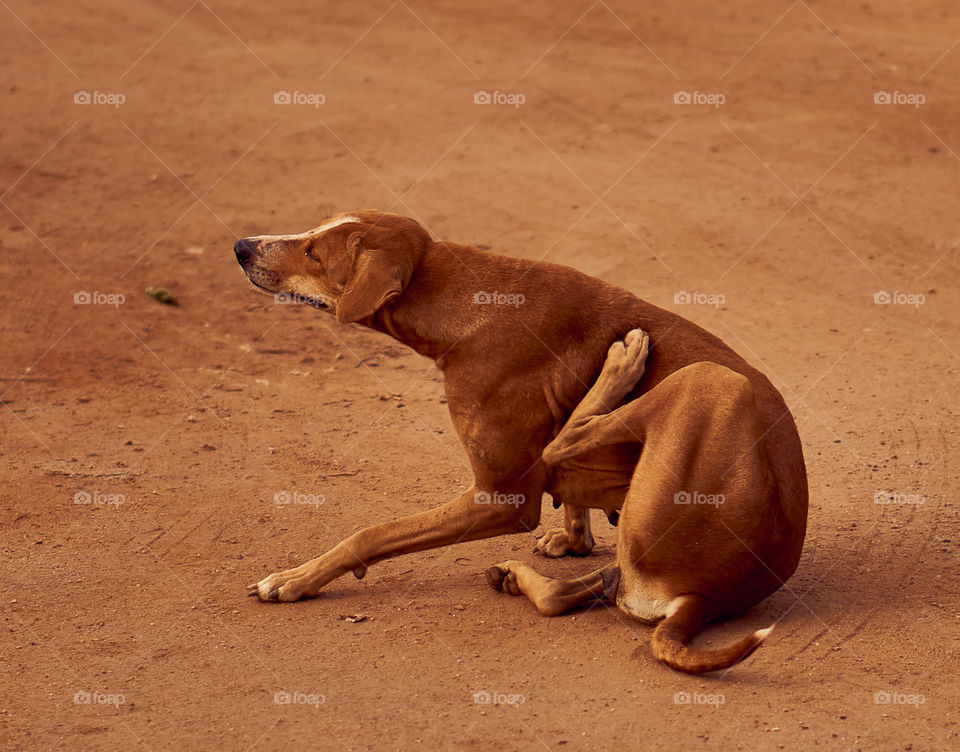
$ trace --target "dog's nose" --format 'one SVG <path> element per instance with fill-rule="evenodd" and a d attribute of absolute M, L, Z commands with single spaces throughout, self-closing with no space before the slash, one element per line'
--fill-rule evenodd
<path fill-rule="evenodd" d="M 238 261 L 242 266 L 251 259 L 253 255 L 253 244 L 247 239 L 240 239 L 235 243 L 234 250 Z"/>

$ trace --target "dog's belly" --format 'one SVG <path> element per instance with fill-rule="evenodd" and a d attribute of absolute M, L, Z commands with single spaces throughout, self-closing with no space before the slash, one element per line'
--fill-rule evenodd
<path fill-rule="evenodd" d="M 624 502 L 640 453 L 640 446 L 618 445 L 584 454 L 550 469 L 550 474 L 546 490 L 557 504 L 561 503 L 573 506 L 603 509 L 608 513 L 620 510 Z"/>

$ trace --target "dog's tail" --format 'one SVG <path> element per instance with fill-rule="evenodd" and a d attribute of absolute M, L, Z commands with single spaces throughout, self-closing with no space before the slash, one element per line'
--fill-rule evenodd
<path fill-rule="evenodd" d="M 652 652 L 656 658 L 675 670 L 697 674 L 728 668 L 746 657 L 757 648 L 773 628 L 761 629 L 726 647 L 710 650 L 702 650 L 689 647 L 685 644 L 702 630 L 705 624 L 703 599 L 694 593 L 675 598 L 666 617 L 656 628 L 651 639 Z"/>

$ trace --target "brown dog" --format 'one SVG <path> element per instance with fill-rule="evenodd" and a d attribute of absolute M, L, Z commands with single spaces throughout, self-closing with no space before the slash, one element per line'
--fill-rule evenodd
<path fill-rule="evenodd" d="M 234 253 L 251 282 L 267 291 L 288 293 L 334 314 L 341 323 L 357 322 L 388 334 L 434 360 L 443 373 L 451 418 L 473 465 L 474 487 L 439 508 L 361 530 L 322 556 L 249 586 L 252 594 L 265 601 L 291 601 L 316 594 L 330 581 L 349 571 L 362 578 L 369 564 L 404 553 L 537 528 L 543 491 L 565 506 L 565 529 L 548 532 L 537 545 L 545 555 L 586 554 L 593 548 L 588 509 L 600 507 L 619 528 L 616 564 L 575 580 L 551 580 L 518 562 L 507 562 L 486 572 L 493 587 L 527 595 L 543 614 L 554 615 L 592 599 L 610 599 L 627 613 L 646 621 L 661 621 L 652 638 L 653 654 L 672 668 L 700 673 L 733 665 L 758 645 L 768 630 L 760 630 L 726 648 L 704 652 L 685 645 L 708 621 L 744 611 L 777 589 L 795 571 L 801 552 L 807 516 L 807 485 L 801 445 L 791 414 L 771 382 L 715 337 L 690 322 L 639 299 L 627 291 L 560 265 L 515 259 L 448 242 L 435 242 L 416 221 L 396 215 L 364 211 L 333 216 L 315 229 L 298 235 L 260 236 L 238 240 Z"/>

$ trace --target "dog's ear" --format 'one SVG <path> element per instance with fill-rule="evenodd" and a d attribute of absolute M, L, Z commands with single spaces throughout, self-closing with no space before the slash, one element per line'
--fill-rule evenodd
<path fill-rule="evenodd" d="M 428 236 L 418 236 L 406 230 L 372 226 L 368 229 L 352 233 L 347 240 L 347 252 L 352 258 L 352 266 L 342 294 L 337 305 L 336 316 L 340 323 L 352 323 L 369 316 L 388 302 L 401 294 L 412 276 L 424 249 Z"/>

